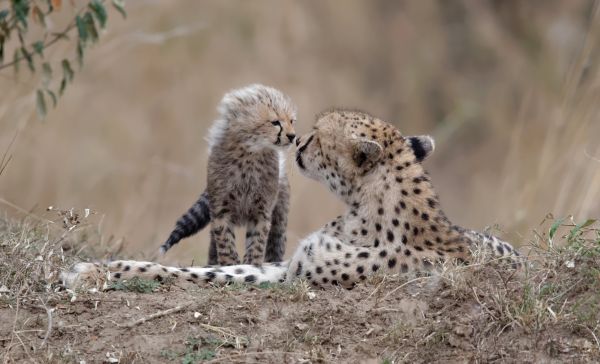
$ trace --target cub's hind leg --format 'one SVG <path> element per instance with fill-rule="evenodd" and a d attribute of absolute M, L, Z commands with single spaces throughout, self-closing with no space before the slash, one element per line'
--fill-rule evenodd
<path fill-rule="evenodd" d="M 278 194 L 276 203 L 272 213 L 271 226 L 266 246 L 265 259 L 266 262 L 282 262 L 285 253 L 286 239 L 289 205 L 289 184 L 287 180 L 280 182 L 280 188 Z"/>
<path fill-rule="evenodd" d="M 220 265 L 232 265 L 239 264 L 240 260 L 235 245 L 235 236 L 232 223 L 230 219 L 226 217 L 215 217 L 211 223 L 211 245 L 213 240 L 216 247 L 217 263 Z"/>

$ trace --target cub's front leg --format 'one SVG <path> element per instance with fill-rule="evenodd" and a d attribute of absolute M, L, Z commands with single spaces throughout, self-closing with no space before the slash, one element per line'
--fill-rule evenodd
<path fill-rule="evenodd" d="M 232 221 L 226 216 L 222 217 L 214 218 L 211 223 L 211 242 L 214 241 L 217 255 L 217 261 L 219 265 L 235 265 L 241 263 L 235 247 L 235 236 Z"/>
<path fill-rule="evenodd" d="M 271 214 L 266 212 L 262 212 L 259 218 L 249 221 L 247 225 L 244 261 L 244 264 L 260 265 L 264 263 L 265 257 L 265 251 L 271 225 Z"/>

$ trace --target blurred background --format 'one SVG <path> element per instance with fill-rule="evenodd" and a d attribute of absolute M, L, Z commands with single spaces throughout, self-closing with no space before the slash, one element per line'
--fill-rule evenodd
<path fill-rule="evenodd" d="M 46 217 L 46 206 L 95 210 L 103 241 L 122 242 L 121 256 L 149 257 L 169 234 L 177 218 L 193 203 L 205 187 L 207 152 L 206 132 L 216 114 L 216 106 L 224 92 L 256 81 L 276 87 L 290 95 L 299 107 L 298 132 L 308 132 L 316 113 L 333 106 L 359 108 L 394 123 L 404 134 L 432 134 L 438 147 L 426 164 L 448 216 L 457 224 L 478 229 L 498 224 L 503 237 L 522 245 L 549 212 L 558 218 L 572 214 L 576 221 L 600 216 L 600 79 L 598 3 L 586 0 L 376 1 L 260 1 L 140 0 L 127 2 L 128 19 L 112 15 L 99 43 L 88 52 L 84 66 L 55 109 L 42 122 L 35 116 L 34 88 L 39 79 L 24 72 L 16 79 L 11 69 L 0 72 L 0 152 L 9 148 L 12 159 L 0 177 L 1 210 L 9 215 L 22 216 L 10 204 Z M 316 229 L 342 211 L 342 205 L 320 185 L 301 176 L 289 160 L 292 190 L 287 254 L 301 237 Z M 208 235 L 206 231 L 180 243 L 168 253 L 164 261 L 183 264 L 206 262 Z M 67 43 L 48 50 L 49 54 L 74 53 Z"/>

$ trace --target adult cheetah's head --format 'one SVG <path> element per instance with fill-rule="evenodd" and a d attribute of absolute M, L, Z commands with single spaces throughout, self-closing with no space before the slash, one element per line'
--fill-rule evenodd
<path fill-rule="evenodd" d="M 302 173 L 308 177 L 326 184 L 336 194 L 348 197 L 357 192 L 358 187 L 372 182 L 380 183 L 383 176 L 404 174 L 408 177 L 422 174 L 422 170 L 414 170 L 420 168 L 420 163 L 434 151 L 434 140 L 429 136 L 404 136 L 393 126 L 368 114 L 356 111 L 336 110 L 319 114 L 312 132 L 297 139 L 296 162 Z"/>
<path fill-rule="evenodd" d="M 292 144 L 296 136 L 294 126 L 296 119 L 296 107 L 288 96 L 274 88 L 258 84 L 253 84 L 227 93 L 223 98 L 218 109 L 223 119 L 223 128 L 234 128 L 238 134 L 244 135 L 244 140 L 253 146 L 272 147 L 287 147 Z"/>

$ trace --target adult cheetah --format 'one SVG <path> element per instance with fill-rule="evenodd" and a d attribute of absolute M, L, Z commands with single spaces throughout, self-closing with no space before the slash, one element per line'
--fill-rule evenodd
<path fill-rule="evenodd" d="M 441 262 L 453 259 L 468 262 L 472 257 L 472 250 L 483 248 L 495 255 L 516 262 L 518 254 L 511 245 L 494 237 L 462 228 L 451 223 L 440 208 L 438 198 L 421 163 L 434 149 L 433 139 L 428 136 L 404 136 L 391 124 L 363 112 L 343 110 L 334 110 L 320 114 L 312 131 L 297 140 L 296 163 L 303 174 L 324 184 L 347 205 L 347 212 L 327 224 L 301 241 L 290 261 L 259 266 L 248 265 L 180 268 L 162 266 L 156 263 L 135 261 L 113 261 L 107 265 L 113 279 L 127 279 L 137 276 L 161 280 L 168 276 L 202 284 L 208 282 L 244 282 L 248 283 L 281 282 L 302 278 L 319 287 L 339 285 L 349 288 L 377 271 L 404 272 L 429 270 Z M 72 285 L 88 279 L 101 272 L 101 265 L 80 262 L 71 272 L 64 275 L 66 283 Z"/>

